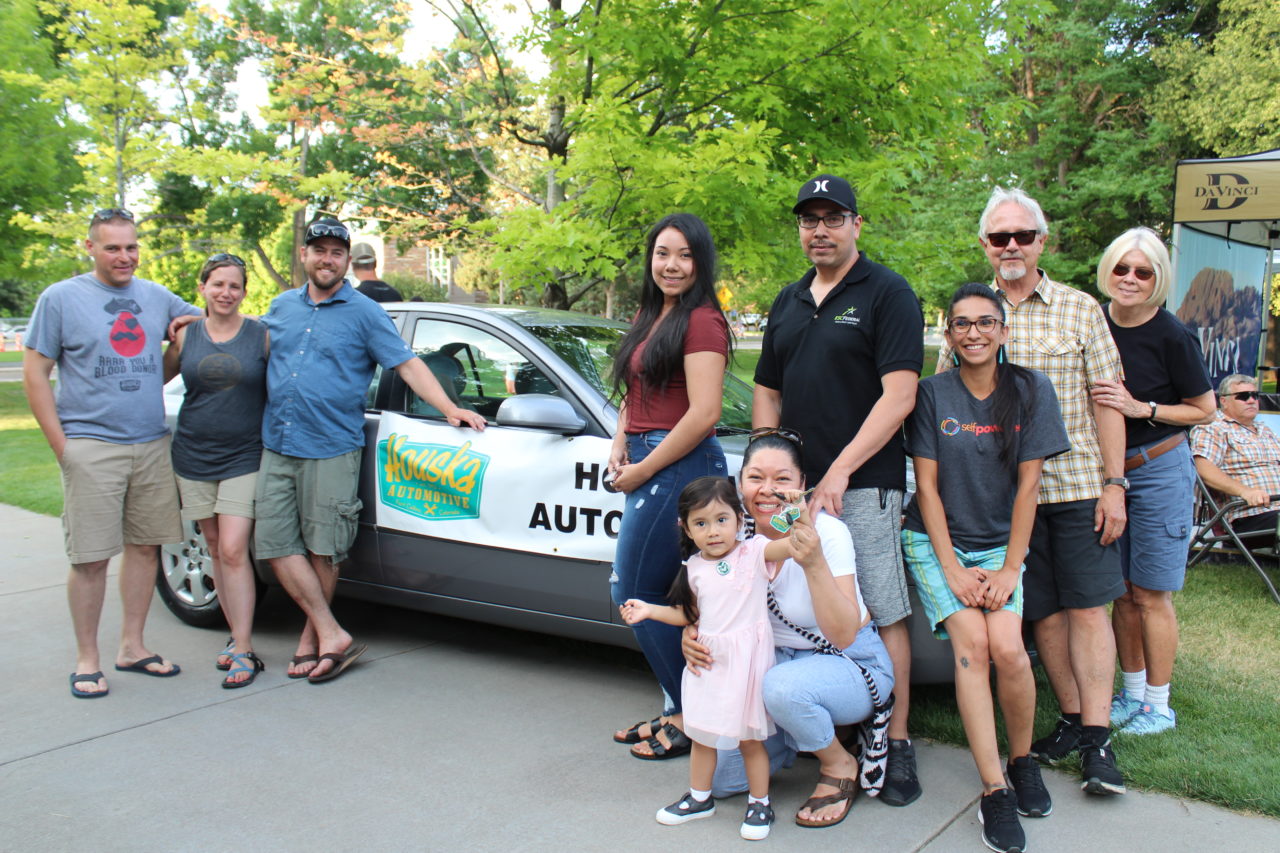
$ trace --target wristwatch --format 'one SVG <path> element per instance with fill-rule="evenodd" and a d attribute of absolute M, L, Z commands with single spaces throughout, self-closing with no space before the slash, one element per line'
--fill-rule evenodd
<path fill-rule="evenodd" d="M 1119 486 L 1127 492 L 1130 484 L 1128 479 L 1125 477 L 1110 477 L 1104 479 L 1104 487 L 1114 485 Z"/>
<path fill-rule="evenodd" d="M 1157 403 L 1153 401 L 1149 401 L 1148 404 L 1150 406 L 1151 410 L 1149 417 L 1149 419 L 1154 419 L 1156 415 L 1157 409 Z"/>

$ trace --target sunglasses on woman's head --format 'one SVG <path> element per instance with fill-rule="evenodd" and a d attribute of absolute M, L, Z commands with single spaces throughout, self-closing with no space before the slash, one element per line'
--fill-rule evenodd
<path fill-rule="evenodd" d="M 748 436 L 748 443 L 754 440 L 771 436 L 778 436 L 795 444 L 799 447 L 803 446 L 802 436 L 794 430 L 778 427 L 763 427 L 751 430 Z"/>
<path fill-rule="evenodd" d="M 1154 270 L 1142 267 L 1131 267 L 1126 264 L 1118 264 L 1113 268 L 1112 272 L 1116 277 L 1121 278 L 1128 274 L 1131 270 L 1136 278 L 1141 281 L 1147 281 L 1152 279 L 1155 275 Z"/>

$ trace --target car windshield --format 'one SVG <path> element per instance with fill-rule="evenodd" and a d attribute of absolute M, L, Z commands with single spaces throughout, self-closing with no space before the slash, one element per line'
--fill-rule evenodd
<path fill-rule="evenodd" d="M 571 367 L 607 398 L 611 393 L 613 357 L 628 327 L 620 323 L 616 325 L 564 325 L 560 324 L 526 325 L 528 331 L 551 348 Z M 749 431 L 751 425 L 752 393 L 750 387 L 732 374 L 726 372 L 720 426 Z"/>

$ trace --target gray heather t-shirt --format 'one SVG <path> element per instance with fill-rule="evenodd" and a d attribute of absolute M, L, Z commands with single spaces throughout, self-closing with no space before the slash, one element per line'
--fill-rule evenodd
<path fill-rule="evenodd" d="M 957 369 L 921 380 L 915 409 L 907 422 L 907 454 L 938 461 L 938 486 L 954 548 L 967 552 L 1007 546 L 1017 482 L 1016 466 L 1003 466 L 999 459 L 999 435 L 992 412 L 993 395 L 978 401 L 964 385 Z M 1071 449 L 1053 386 L 1045 374 L 1032 370 L 1031 394 L 1023 394 L 1015 429 L 1013 458 L 1019 463 L 1032 459 L 1052 457 Z M 914 495 L 905 514 L 904 527 L 919 533 L 927 533 Z"/>
<path fill-rule="evenodd" d="M 136 444 L 156 440 L 168 432 L 164 419 L 162 355 L 161 343 L 171 320 L 179 315 L 204 313 L 157 283 L 135 277 L 124 288 L 103 284 L 90 272 L 51 285 L 39 297 L 24 344 L 56 362 L 59 370 L 56 399 L 58 415 L 68 438 L 93 438 L 119 444 Z"/>

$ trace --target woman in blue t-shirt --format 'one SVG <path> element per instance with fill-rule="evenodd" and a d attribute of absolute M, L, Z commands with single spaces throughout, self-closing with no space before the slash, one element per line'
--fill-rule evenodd
<path fill-rule="evenodd" d="M 1043 459 L 1067 451 L 1070 447 L 1052 385 L 1044 374 L 1006 362 L 1003 345 L 1007 335 L 1003 308 L 996 294 L 984 284 L 965 284 L 954 293 L 948 312 L 947 335 L 955 368 L 921 381 L 915 410 L 908 422 L 907 452 L 913 456 L 917 490 L 906 512 L 902 537 L 904 555 L 936 637 L 951 638 L 956 664 L 956 695 L 963 724 L 984 788 L 979 810 L 984 842 L 993 850 L 1026 849 L 1018 815 L 1045 817 L 1053 808 L 1035 760 L 1029 757 L 1035 705 L 1034 681 L 1022 638 L 1022 570 L 1035 518 Z M 988 661 L 994 661 L 1009 747 L 1008 775 L 1014 790 L 1009 791 L 999 756 Z"/>

